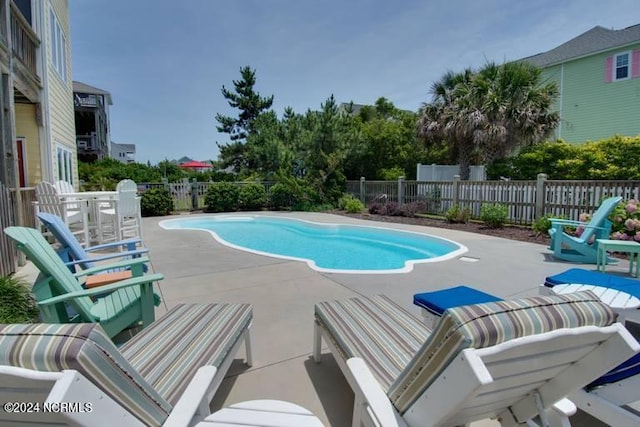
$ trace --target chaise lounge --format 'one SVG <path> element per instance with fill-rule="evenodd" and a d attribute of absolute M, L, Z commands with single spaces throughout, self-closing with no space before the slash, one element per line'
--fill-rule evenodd
<path fill-rule="evenodd" d="M 585 387 L 574 391 L 568 398 L 582 410 L 614 427 L 624 427 L 634 425 L 640 425 L 640 415 L 627 405 L 640 401 L 640 352 L 589 384 Z M 487 301 L 503 301 L 500 298 L 466 286 L 458 286 L 451 288 L 414 295 L 414 304 L 420 307 L 427 323 L 436 321 L 448 308 Z M 562 273 L 546 278 L 545 285 L 541 285 L 540 290 L 543 295 L 552 295 L 546 291 L 551 286 L 558 285 L 566 280 L 573 282 L 580 280 L 587 284 L 582 288 L 587 289 L 592 285 L 627 287 L 636 287 L 640 286 L 631 279 L 578 269 L 571 269 Z M 600 299 L 607 299 L 610 295 L 593 293 Z"/>
<path fill-rule="evenodd" d="M 363 297 L 320 303 L 315 306 L 314 360 L 320 362 L 323 336 L 355 394 L 353 425 L 416 426 L 453 426 L 487 418 L 499 419 L 503 425 L 519 425 L 539 416 L 546 425 L 565 425 L 576 407 L 564 398 L 640 351 L 640 346 L 624 327 L 615 321 L 615 313 L 589 292 L 488 303 L 448 309 L 432 332 L 428 327 L 385 296 Z"/>
<path fill-rule="evenodd" d="M 180 304 L 119 348 L 114 345 L 98 324 L 54 324 L 0 325 L 0 399 L 4 402 L 44 402 L 48 396 L 69 403 L 77 402 L 93 404 L 95 412 L 48 413 L 38 412 L 33 414 L 0 412 L 0 425 L 53 422 L 69 425 L 97 426 L 164 425 L 185 426 L 194 424 L 209 414 L 209 404 L 243 342 L 246 347 L 246 364 L 251 366 L 250 328 L 253 310 L 249 304 Z"/>

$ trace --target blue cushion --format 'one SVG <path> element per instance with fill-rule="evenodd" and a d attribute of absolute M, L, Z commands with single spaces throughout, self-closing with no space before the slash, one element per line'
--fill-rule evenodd
<path fill-rule="evenodd" d="M 477 304 L 488 302 L 500 301 L 502 299 L 475 289 L 463 285 L 442 290 L 417 294 L 414 295 L 414 304 L 423 308 L 436 315 L 441 316 L 447 309 L 464 305 Z"/>
<path fill-rule="evenodd" d="M 640 298 L 640 280 L 613 275 L 600 272 L 592 271 L 577 268 L 573 268 L 566 271 L 546 278 L 545 281 L 545 286 L 550 287 L 560 284 L 585 284 L 604 287 L 625 292 L 635 297 Z"/>
<path fill-rule="evenodd" d="M 640 352 L 634 356 L 616 367 L 587 386 L 586 389 L 591 389 L 597 386 L 609 383 L 613 383 L 638 374 L 640 373 Z"/>

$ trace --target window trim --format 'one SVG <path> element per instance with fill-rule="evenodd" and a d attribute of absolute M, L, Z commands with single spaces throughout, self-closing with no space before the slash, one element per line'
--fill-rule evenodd
<path fill-rule="evenodd" d="M 74 184 L 73 175 L 73 152 L 69 148 L 62 144 L 58 143 L 56 146 L 56 156 L 57 174 L 58 180 L 63 180 L 68 182 L 73 185 Z"/>
<path fill-rule="evenodd" d="M 625 51 L 614 54 L 612 60 L 612 68 L 611 73 L 612 71 L 611 81 L 613 82 L 626 80 L 631 79 L 631 75 L 632 69 L 631 70 L 632 60 L 632 51 Z M 627 72 L 627 76 L 622 78 L 617 78 L 617 68 L 618 70 L 617 61 L 617 57 L 627 55 L 627 66 L 626 64 Z"/>
<path fill-rule="evenodd" d="M 67 56 L 66 37 L 62 29 L 62 28 L 53 8 L 50 8 L 49 22 L 50 28 L 50 40 L 51 54 L 50 56 L 53 67 L 58 77 L 66 83 L 68 79 L 67 64 L 66 66 Z"/>

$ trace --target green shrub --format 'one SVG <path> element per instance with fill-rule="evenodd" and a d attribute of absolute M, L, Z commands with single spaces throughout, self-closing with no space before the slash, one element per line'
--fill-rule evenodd
<path fill-rule="evenodd" d="M 536 236 L 548 234 L 548 230 L 550 229 L 552 225 L 550 220 L 550 216 L 545 215 L 535 220 L 532 225 L 532 229 L 535 233 Z"/>
<path fill-rule="evenodd" d="M 384 168 L 379 170 L 378 173 L 379 177 L 383 180 L 397 180 L 401 177 L 405 177 L 406 175 L 405 170 L 400 167 L 394 167 L 390 168 Z"/>
<path fill-rule="evenodd" d="M 365 205 L 357 198 L 349 194 L 344 194 L 338 201 L 338 209 L 343 210 L 349 213 L 360 213 L 365 209 Z"/>
<path fill-rule="evenodd" d="M 38 322 L 39 313 L 37 304 L 29 291 L 28 286 L 25 282 L 13 276 L 0 276 L 0 323 L 34 323 Z"/>
<path fill-rule="evenodd" d="M 508 208 L 506 205 L 496 204 L 483 204 L 481 208 L 480 218 L 485 224 L 489 228 L 502 228 L 505 224 L 507 219 L 508 213 Z"/>
<path fill-rule="evenodd" d="M 270 188 L 269 193 L 269 204 L 272 208 L 276 209 L 287 208 L 292 206 L 296 201 L 293 191 L 287 186 L 281 183 L 276 183 Z"/>
<path fill-rule="evenodd" d="M 365 206 L 359 199 L 351 198 L 351 200 L 347 200 L 345 206 L 345 211 L 348 213 L 361 213 L 365 208 Z"/>
<path fill-rule="evenodd" d="M 218 182 L 209 186 L 205 195 L 205 210 L 208 212 L 226 212 L 235 211 L 238 207 L 240 189 L 235 185 L 228 182 Z"/>
<path fill-rule="evenodd" d="M 152 216 L 162 216 L 170 214 L 174 208 L 173 199 L 167 190 L 163 188 L 154 188 L 156 189 L 151 189 L 143 193 L 141 197 L 141 214 L 143 217 Z"/>
<path fill-rule="evenodd" d="M 258 210 L 265 206 L 267 201 L 267 196 L 266 191 L 263 185 L 255 183 L 250 183 L 241 187 L 239 191 L 238 201 L 241 209 L 250 210 Z"/>
<path fill-rule="evenodd" d="M 462 208 L 457 204 L 446 210 L 445 217 L 449 223 L 468 223 L 471 215 L 471 211 L 468 207 Z"/>

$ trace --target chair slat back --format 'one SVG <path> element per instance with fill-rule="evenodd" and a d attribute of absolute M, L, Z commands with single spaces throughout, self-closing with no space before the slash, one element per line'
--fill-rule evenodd
<path fill-rule="evenodd" d="M 611 225 L 608 221 L 608 217 L 622 199 L 620 196 L 615 196 L 603 200 L 598 208 L 594 213 L 588 223 L 588 225 L 580 236 L 580 241 L 588 242 L 598 231 L 597 227 L 606 227 Z"/>
<path fill-rule="evenodd" d="M 75 192 L 75 190 L 73 186 L 68 182 L 63 180 L 58 180 L 54 185 L 54 186 L 58 192 L 59 193 L 71 193 Z"/>
<path fill-rule="evenodd" d="M 136 217 L 138 216 L 139 208 L 139 201 L 137 197 L 137 185 L 134 181 L 126 179 L 119 182 L 116 189 L 118 193 L 118 211 L 121 218 Z"/>
<path fill-rule="evenodd" d="M 476 349 L 490 347 L 521 337 L 535 335 L 558 329 L 586 326 L 604 327 L 612 324 L 616 318 L 616 314 L 590 291 L 563 295 L 543 296 L 454 307 L 446 311 L 424 344 L 390 387 L 388 394 L 395 407 L 402 413 L 407 412 L 416 400 L 420 399 L 439 377 L 449 364 L 458 358 L 463 350 L 470 348 Z"/>
<path fill-rule="evenodd" d="M 35 186 L 36 196 L 38 203 L 38 207 L 39 211 L 51 213 L 63 218 L 66 216 L 65 210 L 62 203 L 58 192 L 52 184 L 48 182 L 40 182 Z"/>
<path fill-rule="evenodd" d="M 172 407 L 123 356 L 99 324 L 0 324 L 0 368 L 11 366 L 28 370 L 39 370 L 38 375 L 55 374 L 60 372 L 64 375 L 70 372 L 78 374 L 71 385 L 86 393 L 72 400 L 66 401 L 89 402 L 98 405 L 109 398 L 118 408 L 112 407 L 108 417 L 99 417 L 99 405 L 89 415 L 95 418 L 76 423 L 72 425 L 114 425 L 114 416 L 121 421 L 121 426 L 125 419 L 119 416 L 122 410 L 128 412 L 128 420 L 138 420 L 145 425 L 162 425 L 171 411 Z M 37 401 L 32 398 L 27 401 Z"/>
<path fill-rule="evenodd" d="M 84 290 L 81 285 L 51 246 L 37 230 L 31 228 L 21 227 L 7 227 L 4 231 L 11 239 L 15 241 L 18 248 L 33 262 L 43 275 L 52 279 L 51 285 L 57 294 L 62 294 Z M 88 322 L 96 322 L 95 317 L 91 314 L 91 310 L 93 303 L 89 297 L 80 297 L 69 302 L 77 311 L 83 321 Z"/>
<path fill-rule="evenodd" d="M 68 227 L 62 220 L 61 218 L 53 214 L 40 212 L 37 215 L 39 219 L 61 244 L 66 251 L 67 249 L 72 260 L 88 259 L 90 257 Z M 92 268 L 95 266 L 93 262 L 89 261 L 80 264 L 81 268 L 84 269 Z"/>
<path fill-rule="evenodd" d="M 0 417 L 0 425 L 57 425 L 72 426 L 85 424 L 100 427 L 112 426 L 114 417 L 126 421 L 125 426 L 140 426 L 144 425 L 118 404 L 75 370 L 64 370 L 60 372 L 46 372 L 11 366 L 0 366 L 0 399 L 4 402 L 18 402 L 31 404 L 31 411 L 1 412 Z M 81 404 L 78 411 L 64 411 L 56 410 L 64 402 L 72 402 Z"/>
<path fill-rule="evenodd" d="M 545 408 L 567 396 L 570 392 L 585 386 L 590 380 L 629 357 L 638 351 L 638 345 L 620 323 L 605 327 L 587 326 L 554 330 L 541 334 L 523 337 L 482 349 L 467 349 L 445 369 L 439 379 L 433 385 L 440 398 L 435 399 L 422 396 L 404 416 L 410 425 L 424 425 L 423 421 L 428 418 L 430 425 L 465 425 L 476 420 L 487 418 L 515 418 L 516 422 L 523 423 L 537 415 L 541 411 L 536 394 Z"/>

